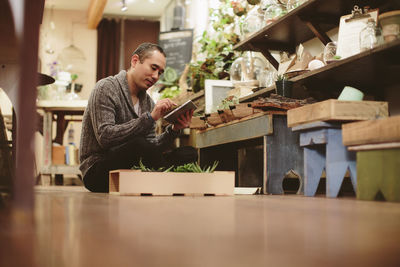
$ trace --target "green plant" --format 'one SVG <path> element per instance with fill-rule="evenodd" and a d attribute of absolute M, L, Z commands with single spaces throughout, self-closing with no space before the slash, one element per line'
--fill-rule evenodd
<path fill-rule="evenodd" d="M 213 165 L 208 167 L 206 166 L 203 168 L 202 169 L 198 163 L 189 163 L 182 165 L 176 167 L 171 170 L 173 172 L 186 172 L 205 173 L 213 173 L 216 168 L 218 164 L 218 161 L 214 161 Z"/>
<path fill-rule="evenodd" d="M 71 74 L 71 80 L 74 82 L 78 77 L 78 75 L 76 74 Z"/>
<path fill-rule="evenodd" d="M 141 158 L 138 166 L 133 166 L 132 169 L 136 170 L 140 170 L 144 172 L 185 172 L 206 173 L 210 173 L 214 172 L 214 171 L 218 165 L 219 161 L 214 161 L 213 165 L 207 167 L 206 165 L 203 169 L 198 163 L 193 162 L 182 165 L 175 167 L 173 165 L 168 168 L 160 167 L 162 168 L 155 169 L 146 167 L 143 163 Z"/>
<path fill-rule="evenodd" d="M 239 98 L 238 98 L 235 96 L 228 96 L 228 97 L 222 100 L 220 106 L 219 104 L 218 109 L 229 109 L 230 106 L 234 105 L 239 104 Z"/>
<path fill-rule="evenodd" d="M 277 77 L 277 81 L 281 81 L 288 80 L 288 76 L 285 74 L 281 74 L 283 75 L 278 75 Z"/>
<path fill-rule="evenodd" d="M 162 84 L 163 88 L 159 91 L 161 92 L 160 99 L 167 98 L 174 98 L 178 96 L 181 92 L 179 85 L 178 79 L 178 75 L 175 69 L 168 67 L 167 66 L 162 76 L 158 82 L 160 84 Z"/>
<path fill-rule="evenodd" d="M 224 29 L 234 26 L 235 20 L 237 21 L 236 16 L 230 14 L 232 7 L 231 2 L 227 0 L 223 0 L 219 8 L 217 9 L 210 9 L 211 25 L 216 32 L 204 31 L 201 37 L 197 42 L 200 46 L 198 53 L 204 60 L 192 62 L 189 67 L 189 75 L 193 92 L 197 92 L 204 89 L 204 83 L 206 79 L 225 79 L 229 78 L 229 70 L 232 63 L 240 54 L 233 51 L 233 45 L 239 42 L 239 37 L 236 33 L 227 31 Z"/>
<path fill-rule="evenodd" d="M 169 98 L 174 98 L 178 96 L 181 92 L 180 87 L 178 86 L 171 86 L 169 87 L 165 87 L 162 91 L 160 97 L 160 99 Z"/>

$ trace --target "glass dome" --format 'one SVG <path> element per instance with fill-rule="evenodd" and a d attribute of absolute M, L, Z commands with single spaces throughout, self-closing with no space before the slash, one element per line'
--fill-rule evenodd
<path fill-rule="evenodd" d="M 241 76 L 242 70 L 241 72 L 242 67 L 241 67 L 243 59 L 242 57 L 238 57 L 232 64 L 230 70 L 230 80 L 235 82 L 236 81 L 241 81 Z"/>
<path fill-rule="evenodd" d="M 233 62 L 230 71 L 230 78 L 233 82 L 238 81 L 252 81 L 256 80 L 261 81 L 264 77 L 264 72 L 267 66 L 262 59 L 256 56 L 251 52 L 247 52 L 241 57 L 240 57 Z"/>

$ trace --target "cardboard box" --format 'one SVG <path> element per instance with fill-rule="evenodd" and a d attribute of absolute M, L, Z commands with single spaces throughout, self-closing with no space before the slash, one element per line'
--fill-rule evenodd
<path fill-rule="evenodd" d="M 64 165 L 65 163 L 65 146 L 53 146 L 52 149 L 52 164 L 55 165 Z"/>
<path fill-rule="evenodd" d="M 109 172 L 109 192 L 114 194 L 125 195 L 211 195 L 234 195 L 235 176 L 235 172 L 231 171 L 216 171 L 212 173 L 189 173 L 167 172 L 142 172 L 138 170 L 117 170 Z"/>

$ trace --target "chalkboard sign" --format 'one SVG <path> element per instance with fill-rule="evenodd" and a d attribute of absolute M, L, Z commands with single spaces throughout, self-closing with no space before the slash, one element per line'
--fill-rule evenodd
<path fill-rule="evenodd" d="M 161 32 L 159 35 L 159 44 L 164 50 L 167 56 L 167 66 L 175 69 L 179 74 L 183 72 L 185 65 L 190 62 L 192 55 L 193 32 L 192 28 L 187 30 L 181 30 L 165 32 Z"/>

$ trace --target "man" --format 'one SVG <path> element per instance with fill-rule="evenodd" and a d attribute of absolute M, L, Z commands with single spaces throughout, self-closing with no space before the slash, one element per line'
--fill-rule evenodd
<path fill-rule="evenodd" d="M 145 91 L 156 83 L 166 66 L 166 58 L 162 48 L 154 44 L 143 43 L 133 53 L 130 67 L 127 71 L 123 70 L 116 75 L 108 77 L 97 82 L 91 94 L 83 117 L 80 147 L 80 169 L 83 175 L 83 181 L 86 188 L 93 192 L 108 192 L 108 176 L 110 170 L 119 169 L 129 169 L 141 159 L 146 166 L 154 168 L 167 167 L 173 164 L 197 161 L 197 154 L 194 148 L 188 147 L 178 149 L 165 158 L 163 152 L 180 133 L 181 129 L 189 127 L 193 111 L 188 112 L 180 117 L 177 123 L 167 126 L 165 132 L 157 137 L 155 133 L 155 122 L 166 114 L 175 104 L 169 99 L 163 99 L 155 103 Z"/>

